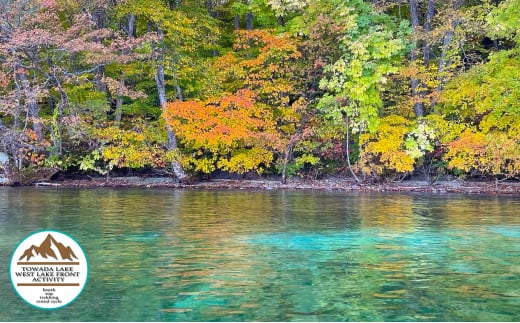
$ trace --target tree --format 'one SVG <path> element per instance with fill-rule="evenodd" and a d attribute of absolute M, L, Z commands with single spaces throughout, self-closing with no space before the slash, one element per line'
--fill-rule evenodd
<path fill-rule="evenodd" d="M 249 90 L 239 90 L 234 94 L 210 99 L 204 102 L 190 101 L 180 101 L 168 103 L 164 112 L 164 117 L 168 125 L 179 135 L 180 141 L 186 150 L 190 152 L 193 157 L 184 157 L 184 164 L 195 172 L 210 173 L 217 169 L 243 174 L 254 169 L 260 173 L 273 159 L 272 153 L 269 149 L 274 128 L 271 113 L 267 107 L 257 102 L 255 93 Z"/>
<path fill-rule="evenodd" d="M 17 0 L 2 2 L 0 55 L 3 61 L 2 70 L 7 74 L 2 99 L 7 109 L 1 112 L 10 119 L 4 126 L 10 131 L 3 138 L 8 141 L 12 138 L 19 138 L 19 148 L 11 146 L 8 152 L 19 169 L 23 166 L 16 157 L 23 144 L 21 133 L 26 133 L 26 125 L 31 124 L 38 145 L 31 145 L 33 150 L 43 155 L 50 154 L 55 159 L 62 157 L 64 131 L 70 136 L 73 129 L 79 127 L 80 118 L 75 106 L 71 105 L 70 96 L 72 88 L 78 88 L 88 83 L 96 70 L 105 65 L 117 61 L 132 61 L 132 49 L 141 45 L 139 41 L 132 42 L 121 39 L 110 30 L 97 27 L 98 22 L 88 9 L 80 4 L 70 7 L 68 3 L 59 3 L 52 1 L 40 1 Z M 103 0 L 92 4 L 98 7 L 104 5 Z M 41 116 L 43 110 L 46 114 L 45 119 Z M 48 135 L 51 145 L 46 144 Z"/>
<path fill-rule="evenodd" d="M 518 38 L 518 1 L 506 1 L 493 11 L 488 19 L 490 37 L 502 37 L 515 42 L 517 46 L 512 49 L 493 53 L 487 63 L 472 68 L 466 73 L 462 74 L 449 83 L 442 95 L 443 112 L 453 119 L 467 124 L 467 128 L 454 140 L 449 143 L 446 158 L 451 168 L 462 171 L 508 178 L 520 175 L 520 108 L 518 104 L 520 97 L 520 38 Z"/>
<path fill-rule="evenodd" d="M 285 34 L 277 35 L 265 30 L 254 30 L 250 31 L 238 31 L 233 51 L 219 59 L 216 63 L 229 68 L 222 68 L 220 79 L 226 90 L 233 91 L 244 88 L 254 91 L 258 96 L 258 100 L 270 108 L 276 125 L 276 139 L 273 145 L 274 152 L 277 156 L 276 166 L 282 175 L 282 182 L 288 177 L 288 167 L 292 168 L 291 173 L 304 167 L 305 164 L 315 164 L 318 160 L 307 148 L 299 147 L 299 144 L 312 135 L 312 110 L 309 103 L 312 96 L 312 90 L 309 85 L 316 87 L 316 84 L 306 77 L 310 73 L 305 68 L 310 61 L 305 59 L 299 49 L 301 45 L 297 39 L 292 38 Z"/>
<path fill-rule="evenodd" d="M 404 39 L 407 26 L 402 23 L 397 28 L 390 17 L 383 14 L 376 13 L 370 6 L 360 1 L 339 4 L 338 11 L 344 26 L 344 37 L 340 45 L 343 51 L 341 58 L 329 65 L 326 69 L 328 75 L 320 81 L 320 87 L 328 91 L 320 101 L 319 107 L 333 122 L 340 122 L 346 125 L 347 147 L 350 140 L 349 133 L 353 132 L 368 131 L 373 132 L 377 127 L 379 112 L 383 105 L 381 92 L 389 74 L 398 72 L 399 58 L 406 50 L 408 44 Z M 357 179 L 351 167 L 350 169 L 353 176 Z M 347 159 L 350 163 L 350 156 L 347 155 Z"/>
<path fill-rule="evenodd" d="M 487 26 L 489 30 L 489 35 L 492 39 L 501 38 L 513 41 L 518 46 L 520 43 L 520 25 L 518 19 L 520 12 L 520 1 L 516 0 L 505 0 L 492 10 L 490 14 L 487 18 Z"/>
<path fill-rule="evenodd" d="M 188 3 L 176 4 L 172 2 L 168 4 L 161 1 L 147 0 L 128 0 L 121 4 L 118 9 L 120 15 L 131 17 L 141 23 L 141 28 L 145 30 L 151 28 L 155 31 L 157 38 L 153 43 L 151 57 L 155 69 L 154 76 L 158 97 L 159 105 L 164 112 L 168 100 L 167 91 L 169 77 L 176 94 L 176 98 L 182 101 L 184 97 L 181 85 L 180 74 L 182 70 L 182 62 L 186 53 L 193 53 L 203 47 L 202 45 L 211 40 L 216 32 L 212 22 L 212 18 L 205 12 L 190 9 L 190 5 L 198 5 L 198 3 Z M 168 149 L 173 151 L 177 150 L 177 140 L 175 132 L 167 126 L 168 142 Z M 172 166 L 175 174 L 179 180 L 184 181 L 187 177 L 179 161 L 173 161 Z"/>

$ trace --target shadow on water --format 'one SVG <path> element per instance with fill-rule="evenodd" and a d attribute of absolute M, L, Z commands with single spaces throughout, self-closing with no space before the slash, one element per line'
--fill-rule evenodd
<path fill-rule="evenodd" d="M 446 195 L 355 194 L 335 192 L 149 190 L 139 189 L 88 189 L 66 190 L 23 188 L 0 188 L 0 260 L 6 267 L 12 251 L 20 239 L 35 230 L 52 229 L 67 232 L 78 240 L 86 250 L 91 268 L 89 282 L 81 297 L 65 308 L 55 311 L 40 311 L 27 305 L 17 297 L 10 287 L 6 269 L 0 273 L 1 292 L 0 310 L 2 320 L 65 321 L 332 321 L 520 321 L 520 218 L 520 200 L 513 197 Z"/>

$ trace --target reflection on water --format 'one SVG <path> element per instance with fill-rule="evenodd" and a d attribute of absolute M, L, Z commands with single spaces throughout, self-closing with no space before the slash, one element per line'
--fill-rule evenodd
<path fill-rule="evenodd" d="M 0 272 L 0 319 L 8 321 L 32 320 L 115 321 L 252 321 L 375 321 L 447 321 L 519 321 L 520 314 L 520 199 L 512 197 L 433 195 L 355 194 L 333 192 L 261 191 L 221 191 L 102 189 L 63 190 L 20 188 L 0 188 L 0 261 L 5 269 Z M 67 232 L 80 242 L 88 254 L 91 270 L 88 284 L 83 294 L 71 305 L 56 311 L 43 311 L 30 307 L 18 298 L 10 286 L 6 269 L 10 254 L 20 239 L 34 230 L 53 229 Z"/>

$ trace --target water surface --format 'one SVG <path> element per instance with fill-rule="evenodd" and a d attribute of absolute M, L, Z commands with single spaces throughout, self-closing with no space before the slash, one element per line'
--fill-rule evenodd
<path fill-rule="evenodd" d="M 71 321 L 429 321 L 520 321 L 520 199 L 513 197 L 447 195 L 356 194 L 340 192 L 149 190 L 141 189 L 87 189 L 65 190 L 29 188 L 0 188 L 0 279 L 0 319 L 4 321 L 50 320 Z M 43 311 L 27 305 L 14 292 L 9 281 L 7 267 L 11 253 L 21 238 L 41 228 L 67 232 L 81 243 L 90 261 L 89 282 L 82 295 L 71 305 L 55 311 Z"/>

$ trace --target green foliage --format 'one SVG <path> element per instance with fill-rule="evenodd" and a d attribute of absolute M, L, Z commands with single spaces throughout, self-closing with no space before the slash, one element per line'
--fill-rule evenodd
<path fill-rule="evenodd" d="M 97 91 L 92 83 L 85 83 L 81 84 L 75 84 L 72 86 L 67 86 L 66 91 L 69 98 L 70 104 L 73 105 L 80 110 L 86 110 L 88 109 L 91 114 L 99 116 L 99 115 L 107 112 L 109 108 L 108 103 L 106 99 L 106 94 L 101 92 Z"/>
<path fill-rule="evenodd" d="M 85 156 L 80 160 L 79 165 L 78 165 L 80 170 L 88 172 L 89 171 L 94 171 L 98 173 L 103 175 L 107 174 L 108 170 L 99 166 L 99 161 L 103 160 L 102 159 L 101 152 L 100 154 L 99 150 L 94 150 L 89 154 Z"/>
<path fill-rule="evenodd" d="M 294 158 L 293 161 L 287 164 L 286 174 L 288 177 L 296 175 L 301 171 L 309 167 L 317 165 L 320 161 L 320 158 L 316 156 L 304 153 L 304 154 Z M 275 166 L 280 174 L 282 171 L 282 165 L 278 164 Z"/>
<path fill-rule="evenodd" d="M 240 23 L 239 27 L 242 29 L 245 29 L 245 21 L 247 13 L 251 13 L 253 17 L 253 24 L 254 28 L 259 29 L 263 29 L 272 28 L 276 27 L 277 21 L 275 13 L 268 4 L 265 0 L 250 0 L 246 2 L 242 1 L 232 1 L 232 10 L 233 14 L 239 16 Z"/>
<path fill-rule="evenodd" d="M 218 23 L 205 8 L 204 2 L 195 0 L 191 1 L 183 1 L 171 7 L 167 2 L 154 0 L 127 0 L 117 6 L 117 17 L 123 21 L 130 13 L 136 16 L 138 37 L 150 40 L 148 47 L 143 47 L 143 57 L 148 56 L 148 64 L 137 65 L 133 68 L 141 72 L 145 82 L 154 79 L 157 65 L 161 63 L 164 67 L 166 88 L 175 93 L 177 85 L 184 90 L 186 95 L 209 95 L 205 92 L 212 89 L 213 84 L 206 79 L 211 78 L 208 60 L 219 48 L 218 42 L 220 35 Z M 153 93 L 151 86 L 147 93 Z"/>
<path fill-rule="evenodd" d="M 494 130 L 510 132 L 514 133 L 519 131 L 520 113 L 520 71 L 520 49 L 514 49 L 509 51 L 501 52 L 492 55 L 489 62 L 475 68 L 455 79 L 446 89 L 443 96 L 444 112 L 460 120 L 467 120 L 479 126 L 482 131 L 487 132 Z"/>
<path fill-rule="evenodd" d="M 341 99 L 340 104 L 330 104 L 330 97 L 325 96 L 326 103 L 320 105 L 335 119 L 342 118 L 341 113 L 345 113 L 351 117 L 351 126 L 354 132 L 367 130 L 374 131 L 378 122 L 379 110 L 383 105 L 381 94 L 389 74 L 397 72 L 401 57 L 407 49 L 408 42 L 404 38 L 408 30 L 408 26 L 402 23 L 397 27 L 389 16 L 375 12 L 372 8 L 361 1 L 342 2 L 337 9 L 338 15 L 341 19 L 344 27 L 344 36 L 340 45 L 343 52 L 342 57 L 327 67 L 327 77 L 321 80 L 320 87 L 328 91 L 336 98 Z"/>
<path fill-rule="evenodd" d="M 489 33 L 491 37 L 495 37 L 506 38 L 512 40 L 518 44 L 520 44 L 520 0 L 505 0 L 500 3 L 497 8 L 495 8 L 487 18 L 488 27 L 491 31 Z"/>

